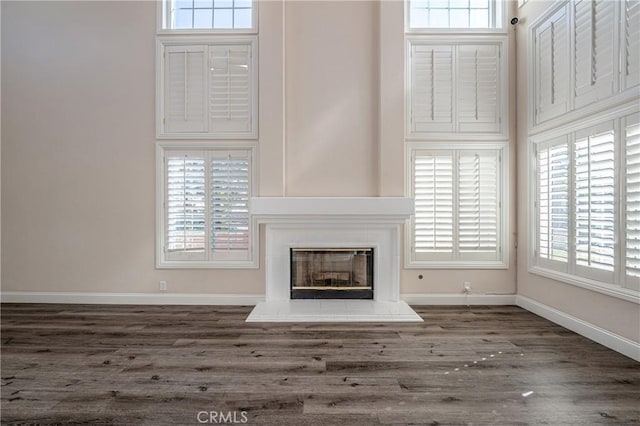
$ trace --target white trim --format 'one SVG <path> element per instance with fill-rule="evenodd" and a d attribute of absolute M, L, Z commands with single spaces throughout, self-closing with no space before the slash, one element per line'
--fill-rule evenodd
<path fill-rule="evenodd" d="M 605 283 L 595 280 L 545 268 L 538 266 L 531 266 L 528 271 L 533 274 L 565 283 L 593 291 L 640 305 L 640 293 L 635 290 L 625 288 L 617 285 Z"/>
<path fill-rule="evenodd" d="M 147 293 L 98 293 L 76 292 L 1 292 L 0 297 L 2 303 L 45 303 L 68 304 L 112 304 L 135 305 L 255 305 L 260 302 L 264 301 L 264 295 L 250 294 L 246 295 L 240 294 L 200 294 L 166 293 L 159 294 Z"/>
<path fill-rule="evenodd" d="M 468 295 L 460 294 L 401 294 L 401 299 L 411 305 L 472 305 L 516 305 L 516 294 L 497 295 L 483 294 L 472 294 Z"/>
<path fill-rule="evenodd" d="M 635 360 L 640 362 L 640 343 L 631 340 L 573 316 L 524 296 L 517 295 L 516 302 L 518 306 L 585 337 Z"/>
<path fill-rule="evenodd" d="M 197 141 L 156 141 L 156 205 L 155 268 L 161 269 L 259 269 L 259 227 L 255 225 L 251 215 L 249 219 L 250 233 L 249 259 L 237 261 L 169 261 L 164 258 L 164 197 L 164 155 L 166 149 L 177 149 L 182 151 L 193 150 L 250 150 L 250 185 L 251 189 L 250 202 L 253 196 L 259 193 L 258 181 L 259 171 L 258 144 L 254 142 L 246 142 L 242 141 L 234 142 L 211 141 L 207 142 Z"/>
<path fill-rule="evenodd" d="M 622 118 L 640 111 L 640 107 L 638 104 L 638 98 L 640 95 L 640 87 L 638 87 L 638 93 L 634 99 L 625 99 L 625 102 L 616 105 L 594 116 L 592 115 L 583 117 L 574 119 L 562 125 L 558 124 L 551 128 L 543 130 L 536 129 L 536 134 L 530 133 L 529 138 L 530 142 L 534 144 L 547 141 L 547 140 L 562 136 L 606 123 L 606 122 Z"/>

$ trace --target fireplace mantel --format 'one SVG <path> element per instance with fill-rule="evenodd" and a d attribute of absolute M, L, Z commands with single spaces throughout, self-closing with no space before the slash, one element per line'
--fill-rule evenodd
<path fill-rule="evenodd" d="M 251 199 L 251 215 L 255 226 L 265 225 L 265 264 L 266 284 L 265 301 L 258 304 L 248 318 L 247 322 L 275 322 L 374 321 L 378 322 L 397 321 L 423 321 L 405 302 L 400 300 L 400 235 L 402 227 L 413 212 L 414 204 L 412 198 L 392 197 L 256 197 Z M 374 248 L 374 271 L 373 300 L 291 300 L 290 249 L 309 248 Z"/>

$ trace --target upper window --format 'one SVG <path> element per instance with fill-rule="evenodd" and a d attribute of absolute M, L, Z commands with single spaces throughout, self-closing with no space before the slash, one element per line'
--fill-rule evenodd
<path fill-rule="evenodd" d="M 255 7 L 252 0 L 163 0 L 162 30 L 172 30 L 181 31 L 188 30 L 217 30 L 228 31 L 232 30 L 247 31 L 254 31 L 256 27 Z"/>
<path fill-rule="evenodd" d="M 256 36 L 212 36 L 190 37 L 188 41 L 181 38 L 162 36 L 159 42 L 158 59 L 159 78 L 157 104 L 158 123 L 157 138 L 215 139 L 242 139 L 257 137 L 257 81 Z"/>
<path fill-rule="evenodd" d="M 506 244 L 505 240 L 507 221 L 504 197 L 506 193 L 504 179 L 506 162 L 503 158 L 506 148 L 505 144 L 469 144 L 448 145 L 424 143 L 415 145 L 410 151 L 411 159 L 410 192 L 415 201 L 415 209 L 407 241 L 411 241 L 411 247 L 408 266 L 420 267 L 465 268 L 507 268 Z"/>
<path fill-rule="evenodd" d="M 408 0 L 408 30 L 437 29 L 470 30 L 486 30 L 502 28 L 503 14 L 502 0 Z"/>
<path fill-rule="evenodd" d="M 407 39 L 407 67 L 406 114 L 407 138 L 414 139 L 434 138 L 434 133 L 462 133 L 487 136 L 493 140 L 498 133 L 506 137 L 507 126 L 502 119 L 507 110 L 507 77 L 506 60 L 502 59 L 502 52 L 506 52 L 506 37 L 461 37 L 457 40 L 448 40 L 444 37 L 430 37 L 412 36 Z"/>

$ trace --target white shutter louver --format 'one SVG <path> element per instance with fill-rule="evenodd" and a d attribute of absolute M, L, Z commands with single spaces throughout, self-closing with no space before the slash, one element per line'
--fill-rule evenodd
<path fill-rule="evenodd" d="M 622 50 L 624 58 L 623 65 L 624 88 L 630 88 L 640 84 L 640 2 L 636 0 L 625 0 L 623 5 L 624 11 L 623 43 Z"/>
<path fill-rule="evenodd" d="M 576 269 L 582 267 L 587 269 L 581 274 L 605 281 L 612 282 L 615 259 L 615 173 L 614 134 L 613 130 L 596 131 L 586 134 L 582 133 L 576 134 L 574 169 L 574 192 L 575 241 Z"/>
<path fill-rule="evenodd" d="M 459 201 L 458 214 L 458 232 L 459 246 L 461 253 L 473 253 L 474 257 L 480 256 L 485 260 L 496 259 L 499 248 L 498 224 L 499 220 L 499 157 L 497 151 L 471 151 L 461 150 L 459 154 L 459 186 L 458 197 Z"/>
<path fill-rule="evenodd" d="M 419 149 L 412 153 L 412 195 L 415 200 L 415 208 L 412 220 L 412 261 L 425 262 L 440 266 L 453 266 L 457 263 L 471 262 L 471 264 L 480 266 L 484 262 L 498 262 L 502 260 L 502 190 L 501 185 L 502 168 L 501 149 L 481 148 L 471 149 L 467 148 L 451 149 Z"/>
<path fill-rule="evenodd" d="M 247 257 L 249 252 L 249 199 L 251 192 L 250 188 L 249 153 L 238 151 L 219 155 L 223 153 L 213 153 L 210 162 L 210 187 L 211 231 L 211 248 L 214 259 L 220 259 L 231 260 L 237 258 L 242 259 Z"/>
<path fill-rule="evenodd" d="M 539 258 L 567 264 L 569 249 L 569 154 L 566 136 L 538 147 L 537 161 L 538 179 L 538 254 Z"/>
<path fill-rule="evenodd" d="M 443 131 L 450 132 L 454 130 L 453 109 L 453 46 L 435 46 L 415 44 L 411 46 L 411 52 L 410 99 L 411 128 L 413 132 Z"/>
<path fill-rule="evenodd" d="M 233 133 L 250 131 L 252 122 L 252 98 L 251 45 L 245 44 L 235 45 L 217 45 L 209 46 L 210 74 L 210 91 L 209 102 L 211 131 L 218 133 L 232 132 Z"/>
<path fill-rule="evenodd" d="M 453 154 L 449 152 L 439 152 L 423 153 L 417 152 L 414 157 L 413 194 L 415 201 L 414 232 L 414 248 L 416 253 L 449 253 L 449 259 L 453 250 L 453 222 L 454 208 L 453 204 L 454 178 L 454 167 Z"/>
<path fill-rule="evenodd" d="M 610 96 L 613 92 L 614 65 L 616 57 L 615 42 L 615 2 L 608 0 L 576 0 L 574 4 L 575 22 L 574 32 L 575 46 L 574 52 L 575 70 L 575 107 L 581 107 L 593 102 Z"/>
<path fill-rule="evenodd" d="M 158 121 L 158 138 L 198 139 L 242 139 L 257 138 L 257 80 L 256 36 L 228 36 L 195 37 L 193 39 L 163 38 L 160 43 L 158 67 L 162 67 L 161 76 L 162 80 L 158 87 L 159 112 L 162 119 Z"/>
<path fill-rule="evenodd" d="M 205 68 L 206 64 L 205 55 L 206 46 L 166 46 L 165 50 L 164 63 L 165 82 L 164 93 L 164 128 L 166 132 L 201 132 L 206 131 L 206 99 L 205 95 L 206 85 Z"/>
<path fill-rule="evenodd" d="M 206 220 L 205 219 L 206 204 L 205 160 L 204 155 L 195 153 L 181 154 L 174 154 L 166 158 L 166 191 L 165 200 L 166 233 L 165 248 L 168 259 L 177 260 L 197 260 L 204 259 L 205 253 Z"/>
<path fill-rule="evenodd" d="M 625 211 L 626 241 L 625 254 L 626 273 L 627 277 L 635 277 L 636 289 L 640 289 L 638 285 L 638 278 L 640 278 L 640 117 L 636 115 L 627 118 L 626 125 L 626 129 L 624 129 L 625 143 L 625 157 L 626 161 L 625 170 L 625 182 L 626 202 Z"/>
<path fill-rule="evenodd" d="M 458 49 L 458 72 L 457 104 L 459 127 L 460 132 L 500 132 L 500 92 L 499 88 L 500 64 L 500 45 L 460 45 Z"/>
<path fill-rule="evenodd" d="M 536 122 L 539 123 L 558 116 L 568 111 L 569 83 L 569 24 L 567 6 L 565 6 L 547 19 L 544 23 L 535 29 L 535 70 L 536 78 L 535 82 L 536 116 Z"/>

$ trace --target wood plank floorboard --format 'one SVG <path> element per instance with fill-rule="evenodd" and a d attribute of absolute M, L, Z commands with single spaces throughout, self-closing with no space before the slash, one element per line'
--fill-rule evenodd
<path fill-rule="evenodd" d="M 127 425 L 203 424 L 197 420 L 211 420 L 209 412 L 222 413 L 227 424 L 246 416 L 246 425 L 437 425 L 441 424 L 538 425 L 640 424 L 640 364 L 516 306 L 481 307 L 414 307 L 426 322 L 419 324 L 326 323 L 306 324 L 248 324 L 244 322 L 252 307 L 224 306 L 135 306 L 101 305 L 7 304 L 1 305 L 1 424 L 55 424 L 74 423 Z"/>

